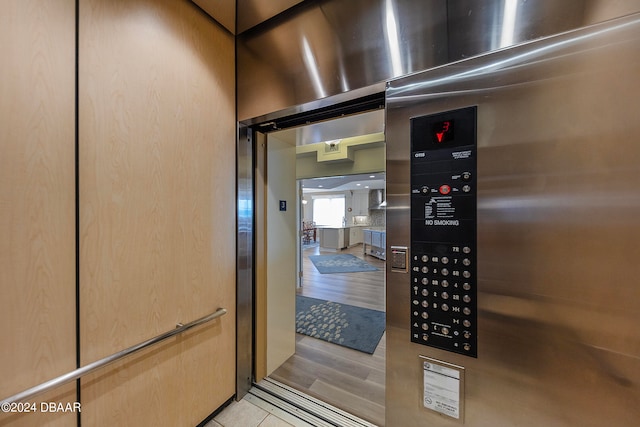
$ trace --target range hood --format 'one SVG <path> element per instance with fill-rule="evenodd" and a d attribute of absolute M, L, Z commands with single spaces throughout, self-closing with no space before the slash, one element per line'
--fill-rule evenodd
<path fill-rule="evenodd" d="M 372 210 L 381 209 L 385 209 L 386 205 L 385 190 L 381 189 L 375 190 L 370 190 L 369 195 L 369 209 Z"/>

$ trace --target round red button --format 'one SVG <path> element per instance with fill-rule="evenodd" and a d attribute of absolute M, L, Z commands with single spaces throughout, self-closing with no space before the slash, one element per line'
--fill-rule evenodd
<path fill-rule="evenodd" d="M 450 193 L 451 191 L 451 187 L 448 185 L 444 184 L 439 187 L 439 190 L 440 194 L 446 195 Z"/>

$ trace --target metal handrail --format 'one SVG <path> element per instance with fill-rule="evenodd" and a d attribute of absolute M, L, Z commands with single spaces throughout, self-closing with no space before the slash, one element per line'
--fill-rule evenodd
<path fill-rule="evenodd" d="M 184 325 L 179 323 L 175 329 L 167 332 L 96 361 L 70 372 L 6 398 L 1 401 L 0 405 L 23 401 L 77 379 L 124 357 L 157 343 L 226 314 L 227 310 L 223 308 L 219 308 L 213 313 Z"/>

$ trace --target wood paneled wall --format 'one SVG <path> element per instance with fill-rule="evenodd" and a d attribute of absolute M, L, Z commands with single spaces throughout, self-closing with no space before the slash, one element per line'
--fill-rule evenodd
<path fill-rule="evenodd" d="M 0 321 L 3 326 L 0 356 L 0 399 L 77 368 L 77 336 L 82 366 L 224 307 L 229 314 L 92 374 L 81 381 L 82 426 L 194 426 L 235 393 L 235 58 L 233 37 L 188 0 L 80 0 L 78 12 L 78 54 L 76 58 L 76 0 L 3 0 L 0 22 Z M 77 414 L 25 414 L 21 416 L 0 413 L 0 426 L 77 426 Z M 36 402 L 76 402 L 75 383 L 36 398 Z M 76 237 L 76 206 L 79 210 L 79 233 Z M 78 59 L 78 90 L 74 85 Z M 81 285 L 76 299 L 76 278 Z"/>
<path fill-rule="evenodd" d="M 1 2 L 0 25 L 0 326 L 0 398 L 4 398 L 76 368 L 75 273 L 75 206 L 74 161 L 75 2 L 71 0 L 6 0 Z M 76 423 L 76 414 L 27 413 L 17 414 L 0 412 L 0 426 L 70 426 Z M 37 401 L 76 401 L 75 384 L 38 397 Z"/>
<path fill-rule="evenodd" d="M 230 313 L 195 331 L 82 380 L 83 426 L 193 426 L 235 393 L 235 169 L 234 38 L 188 1 L 162 0 L 84 0 L 80 2 L 79 89 L 80 279 L 80 340 L 82 365 L 174 328 L 178 322 L 189 322 L 225 306 Z"/>

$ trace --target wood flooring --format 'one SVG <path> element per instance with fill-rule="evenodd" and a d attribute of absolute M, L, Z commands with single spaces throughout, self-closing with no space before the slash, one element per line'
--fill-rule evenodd
<path fill-rule="evenodd" d="M 386 333 L 382 338 L 374 353 L 371 355 L 303 335 L 298 334 L 296 338 L 296 353 L 271 375 L 272 378 L 380 426 L 384 426 L 385 374 L 385 359 Z M 297 290 L 299 295 L 322 299 L 367 308 L 385 311 L 385 262 L 376 258 L 364 255 L 362 245 L 358 245 L 351 248 L 336 252 L 315 247 L 303 250 L 303 286 Z M 348 253 L 365 260 L 380 270 L 371 272 L 320 274 L 308 258 L 310 255 Z"/>

